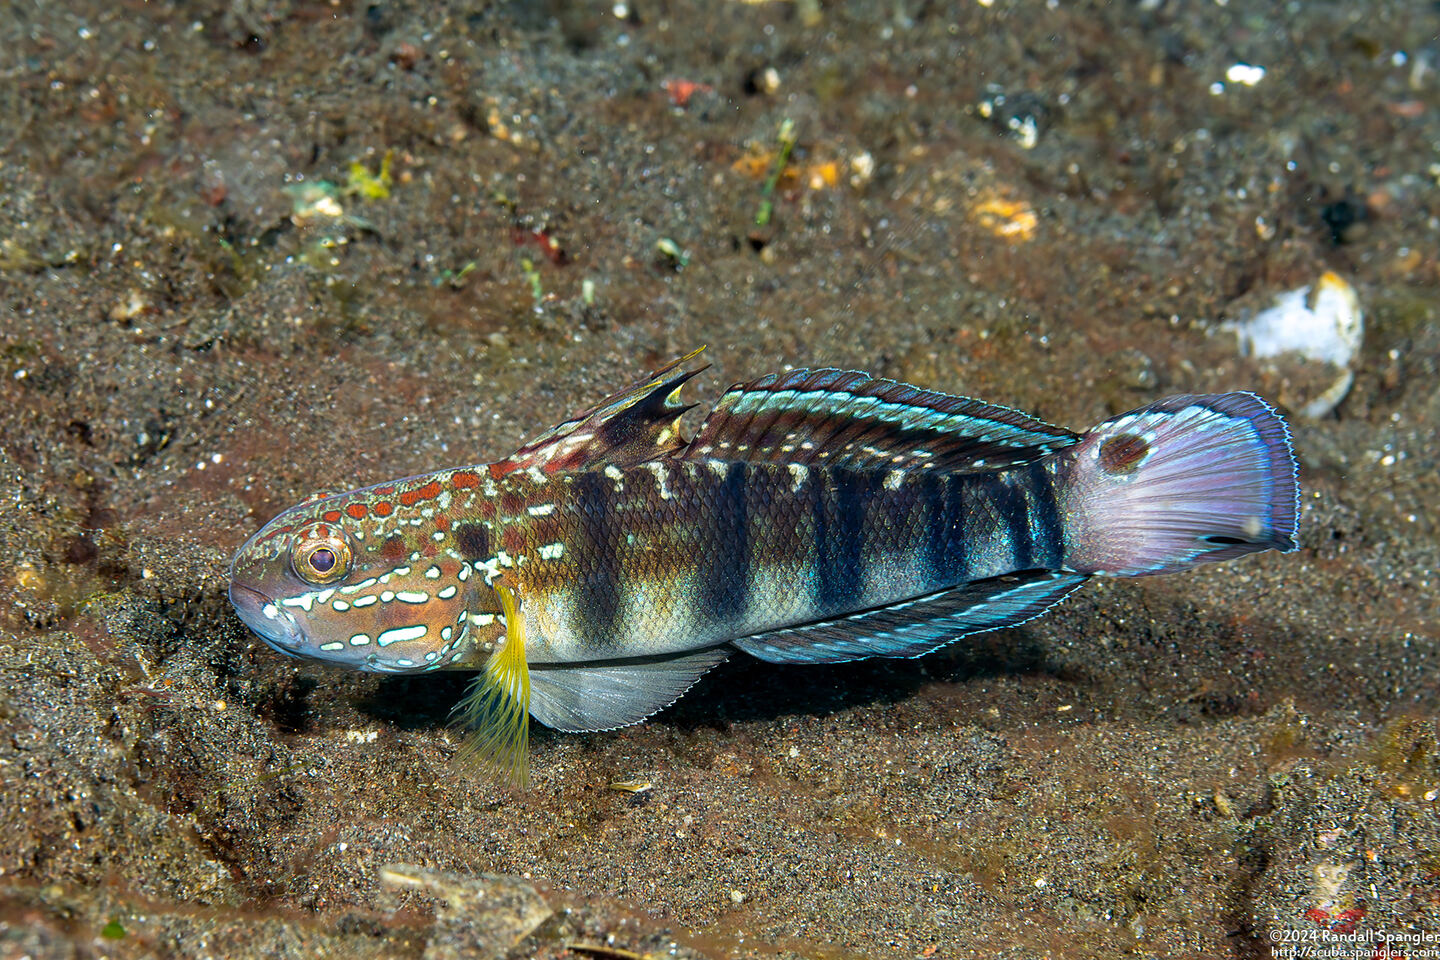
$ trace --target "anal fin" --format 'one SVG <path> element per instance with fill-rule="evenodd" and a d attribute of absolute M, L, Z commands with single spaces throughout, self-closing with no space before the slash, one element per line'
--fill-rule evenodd
<path fill-rule="evenodd" d="M 1012 626 L 1037 617 L 1085 581 L 1085 575 L 1060 571 L 1034 570 L 965 584 L 945 591 L 843 617 L 764 633 L 734 641 L 735 646 L 764 661 L 786 663 L 814 663 L 839 662 L 876 656 L 893 657 L 919 657 L 966 635 Z"/>
<path fill-rule="evenodd" d="M 732 650 L 728 647 L 717 647 L 677 656 L 608 661 L 585 664 L 537 664 L 530 674 L 531 691 L 530 710 L 535 719 L 551 728 L 567 732 L 610 730 L 638 722 L 668 706 L 685 693 L 702 675 L 728 658 Z"/>
<path fill-rule="evenodd" d="M 532 688 L 525 648 L 524 624 L 514 592 L 498 582 L 494 588 L 501 601 L 506 629 L 505 643 L 491 655 L 466 697 L 457 708 L 461 723 L 469 732 L 459 754 L 461 762 L 478 764 L 508 783 L 521 788 L 528 786 L 529 776 L 528 723 Z"/>

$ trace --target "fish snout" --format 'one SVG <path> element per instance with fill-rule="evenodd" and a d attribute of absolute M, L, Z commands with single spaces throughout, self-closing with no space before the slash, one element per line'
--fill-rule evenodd
<path fill-rule="evenodd" d="M 248 627 L 274 649 L 291 656 L 299 656 L 297 648 L 303 640 L 302 635 L 293 617 L 277 605 L 272 598 L 253 588 L 233 581 L 228 592 L 229 598 L 239 617 Z"/>

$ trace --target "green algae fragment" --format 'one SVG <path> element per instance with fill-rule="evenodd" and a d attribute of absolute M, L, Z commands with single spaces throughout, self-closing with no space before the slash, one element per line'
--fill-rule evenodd
<path fill-rule="evenodd" d="M 387 150 L 381 160 L 378 174 L 372 174 L 364 164 L 358 161 L 351 163 L 348 172 L 348 177 L 344 192 L 351 195 L 356 195 L 366 200 L 387 199 L 390 195 L 390 187 L 393 182 L 391 172 L 393 150 Z"/>
<path fill-rule="evenodd" d="M 543 287 L 540 275 L 533 261 L 528 258 L 521 258 L 521 264 L 522 270 L 529 284 L 536 311 L 541 309 L 544 299 Z"/>
<path fill-rule="evenodd" d="M 669 238 L 661 238 L 656 243 L 656 250 L 673 263 L 677 269 L 683 269 L 690 261 L 690 255 L 686 252 L 673 240 Z"/>
<path fill-rule="evenodd" d="M 110 940 L 122 940 L 126 935 L 126 931 L 118 920 L 112 917 L 106 925 L 100 930 L 100 935 L 103 939 Z"/>
<path fill-rule="evenodd" d="M 770 174 L 762 189 L 762 200 L 755 218 L 755 225 L 760 226 L 767 226 L 773 213 L 773 194 L 796 143 L 795 124 L 789 117 L 782 121 L 778 134 L 778 148 L 775 161 Z"/>

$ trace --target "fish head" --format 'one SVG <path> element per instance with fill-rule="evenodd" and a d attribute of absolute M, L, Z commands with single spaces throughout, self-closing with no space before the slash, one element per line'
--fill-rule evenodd
<path fill-rule="evenodd" d="M 398 510 L 374 507 L 391 504 L 369 491 L 357 491 L 310 500 L 275 517 L 240 547 L 231 564 L 229 598 L 241 620 L 270 646 L 288 655 L 374 672 L 415 673 L 456 666 L 473 651 L 471 624 L 477 576 L 464 558 L 437 548 L 432 517 L 418 524 Z"/>

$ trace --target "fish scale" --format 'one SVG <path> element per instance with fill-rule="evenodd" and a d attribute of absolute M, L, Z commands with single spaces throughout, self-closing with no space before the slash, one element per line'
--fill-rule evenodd
<path fill-rule="evenodd" d="M 561 730 L 598 730 L 635 722 L 663 708 L 736 650 L 776 663 L 834 662 L 876 656 L 917 656 L 967 635 L 1021 623 L 1039 614 L 1093 576 L 1145 576 L 1295 545 L 1298 487 L 1287 427 L 1267 403 L 1245 393 L 1166 398 L 1077 434 L 1005 408 L 848 371 L 796 370 L 734 385 L 713 405 L 693 440 L 681 437 L 679 390 L 696 372 L 675 372 L 688 356 L 553 428 L 499 462 L 449 469 L 305 501 L 270 521 L 241 548 L 232 564 L 230 596 L 242 621 L 281 652 L 361 669 L 396 672 L 460 669 L 480 671 L 459 712 L 473 732 L 464 753 L 518 783 L 527 778 L 529 717 Z"/>

